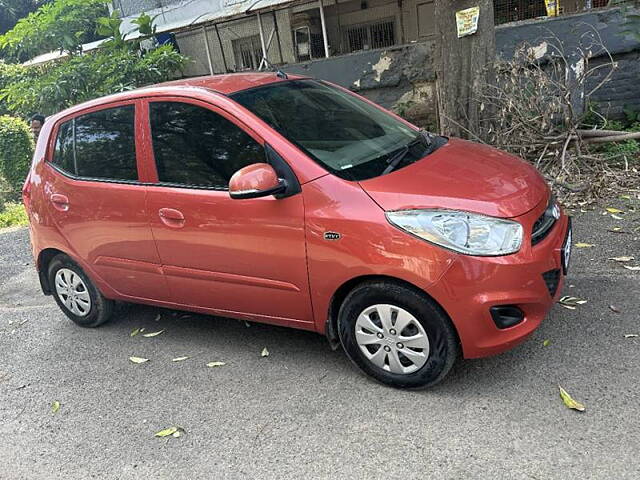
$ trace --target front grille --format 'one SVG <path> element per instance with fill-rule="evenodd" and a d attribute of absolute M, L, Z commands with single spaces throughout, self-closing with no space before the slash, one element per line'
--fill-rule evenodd
<path fill-rule="evenodd" d="M 542 274 L 543 279 L 549 292 L 552 298 L 554 297 L 557 291 L 559 283 L 560 277 L 560 269 L 555 269 L 546 272 Z"/>
<path fill-rule="evenodd" d="M 532 229 L 532 245 L 535 245 L 540 242 L 545 238 L 546 238 L 551 231 L 557 220 L 557 211 L 556 202 L 554 196 L 551 196 L 547 205 L 547 207 L 541 216 L 535 222 Z"/>

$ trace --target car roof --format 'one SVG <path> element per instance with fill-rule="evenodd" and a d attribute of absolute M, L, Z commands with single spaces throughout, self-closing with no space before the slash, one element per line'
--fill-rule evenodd
<path fill-rule="evenodd" d="M 174 93 L 182 87 L 186 90 L 191 89 L 202 89 L 225 95 L 229 95 L 239 91 L 261 86 L 294 80 L 309 78 L 297 75 L 289 75 L 284 79 L 275 72 L 245 72 L 240 73 L 195 77 L 146 86 L 136 89 L 93 99 L 70 107 L 49 117 L 46 121 L 56 121 L 60 118 L 90 108 L 110 103 L 140 98 L 150 94 L 169 94 Z"/>
<path fill-rule="evenodd" d="M 227 74 L 197 77 L 167 82 L 149 87 L 143 87 L 144 89 L 156 87 L 175 86 L 197 87 L 210 89 L 223 94 L 229 95 L 239 91 L 279 82 L 286 81 L 287 78 L 282 78 L 274 72 L 246 72 L 242 73 Z M 301 79 L 306 77 L 295 75 L 286 75 L 290 79 Z"/>

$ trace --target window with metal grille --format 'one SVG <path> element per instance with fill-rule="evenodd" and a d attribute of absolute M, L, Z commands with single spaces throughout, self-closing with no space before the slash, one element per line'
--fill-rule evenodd
<path fill-rule="evenodd" d="M 259 35 L 256 35 L 248 37 L 232 40 L 232 47 L 234 54 L 236 69 L 236 71 L 249 70 L 257 70 L 263 57 L 262 49 Z"/>
<path fill-rule="evenodd" d="M 361 50 L 365 50 L 389 47 L 395 44 L 395 23 L 394 19 L 388 19 L 386 20 L 368 24 L 355 25 L 347 28 L 345 32 L 345 44 L 349 53 Z"/>
<path fill-rule="evenodd" d="M 544 0 L 498 0 L 494 2 L 494 14 L 495 24 L 500 24 L 539 17 L 548 15 L 547 13 Z"/>
<path fill-rule="evenodd" d="M 494 14 L 495 24 L 502 24 L 511 22 L 548 16 L 545 0 L 494 0 Z M 556 0 L 557 10 L 556 15 L 563 15 L 591 9 L 603 8 L 609 6 L 613 3 L 609 0 Z M 614 5 L 633 4 L 639 0 L 616 0 Z"/>

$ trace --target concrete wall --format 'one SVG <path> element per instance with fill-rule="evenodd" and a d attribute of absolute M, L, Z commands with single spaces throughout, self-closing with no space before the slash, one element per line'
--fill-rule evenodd
<path fill-rule="evenodd" d="M 433 68 L 434 40 L 426 40 L 418 43 L 382 50 L 364 52 L 283 67 L 286 72 L 303 74 L 328 80 L 358 92 L 388 108 L 393 108 L 415 122 L 425 125 L 433 125 L 435 118 L 435 74 Z M 496 45 L 498 58 L 507 59 L 512 57 L 516 49 L 526 44 L 540 48 L 553 34 L 561 41 L 569 58 L 574 58 L 581 41 L 585 45 L 584 35 L 594 34 L 600 37 L 616 62 L 616 68 L 609 82 L 588 100 L 597 104 L 600 111 L 612 118 L 624 118 L 624 107 L 640 111 L 640 43 L 637 39 L 621 34 L 623 17 L 619 8 L 613 8 L 544 20 L 532 20 L 503 25 L 496 28 Z M 594 66 L 607 60 L 603 52 L 594 52 L 589 66 Z M 607 70 L 603 69 L 586 86 L 587 93 L 601 80 Z"/>
<path fill-rule="evenodd" d="M 569 59 L 576 58 L 577 50 L 581 45 L 588 45 L 589 36 L 600 38 L 616 63 L 616 68 L 609 82 L 589 99 L 584 99 L 596 103 L 600 111 L 612 118 L 623 118 L 625 105 L 640 111 L 640 41 L 633 37 L 622 34 L 624 18 L 621 8 L 607 8 L 545 20 L 531 20 L 503 25 L 496 28 L 496 43 L 498 58 L 510 59 L 517 47 L 525 43 L 547 51 L 545 44 L 554 36 L 561 41 Z M 608 60 L 604 53 L 593 50 L 589 64 L 593 66 Z M 600 81 L 607 70 L 602 68 L 599 74 L 591 78 L 586 87 L 585 95 Z"/>

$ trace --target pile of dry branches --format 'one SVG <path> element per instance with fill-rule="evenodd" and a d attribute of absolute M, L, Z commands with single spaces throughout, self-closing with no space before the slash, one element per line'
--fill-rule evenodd
<path fill-rule="evenodd" d="M 543 172 L 548 179 L 568 192 L 587 192 L 597 194 L 598 177 L 614 172 L 605 157 L 596 153 L 592 145 L 640 138 L 640 132 L 633 133 L 585 128 L 585 108 L 591 96 L 608 82 L 616 67 L 613 58 L 604 45 L 598 31 L 589 27 L 568 53 L 560 40 L 551 31 L 536 45 L 523 45 L 509 61 L 501 61 L 496 66 L 496 83 L 476 85 L 474 89 L 474 101 L 483 113 L 481 123 L 469 133 L 472 138 L 511 152 L 528 160 Z M 626 159 L 624 168 L 640 182 L 640 177 Z"/>

